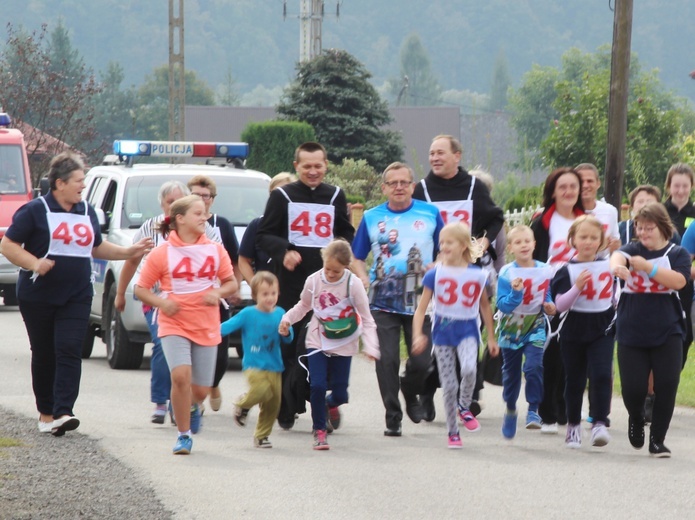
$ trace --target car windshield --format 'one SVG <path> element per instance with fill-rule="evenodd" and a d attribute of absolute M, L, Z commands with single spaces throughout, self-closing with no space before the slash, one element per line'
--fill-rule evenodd
<path fill-rule="evenodd" d="M 217 196 L 212 207 L 211 211 L 228 219 L 235 226 L 246 226 L 249 222 L 263 213 L 268 196 L 268 183 L 266 179 L 251 177 L 243 178 L 218 175 L 210 175 L 217 187 Z M 162 214 L 158 199 L 158 192 L 161 185 L 168 180 L 179 180 L 185 184 L 192 176 L 183 174 L 179 179 L 175 176 L 136 176 L 128 179 L 124 197 L 121 228 L 138 229 L 146 219 Z"/>
<path fill-rule="evenodd" d="M 20 145 L 0 145 L 0 194 L 23 193 L 27 193 L 27 189 L 23 167 L 22 152 Z"/>

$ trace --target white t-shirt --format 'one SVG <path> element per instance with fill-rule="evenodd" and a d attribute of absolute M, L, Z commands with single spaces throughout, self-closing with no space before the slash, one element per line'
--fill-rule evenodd
<path fill-rule="evenodd" d="M 618 224 L 618 216 L 617 209 L 612 205 L 597 199 L 595 208 L 592 210 L 585 210 L 585 213 L 595 216 L 603 225 L 604 231 L 607 237 L 618 239 L 620 238 Z"/>
<path fill-rule="evenodd" d="M 550 219 L 549 230 L 549 240 L 548 263 L 552 265 L 555 270 L 567 263 L 575 254 L 575 250 L 568 243 L 568 231 L 576 218 L 568 219 L 555 212 Z"/>

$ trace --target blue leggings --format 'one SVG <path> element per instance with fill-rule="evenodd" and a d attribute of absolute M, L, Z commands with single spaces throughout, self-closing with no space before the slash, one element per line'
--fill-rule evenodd
<path fill-rule="evenodd" d="M 351 363 L 352 358 L 348 356 L 330 356 L 311 348 L 308 352 L 308 362 L 310 378 L 310 396 L 313 430 L 326 430 L 326 406 L 333 407 L 341 405 L 348 402 L 348 387 Z M 330 387 L 331 392 L 330 396 L 325 395 Z"/>
<path fill-rule="evenodd" d="M 151 402 L 158 404 L 165 404 L 169 401 L 171 392 L 171 379 L 169 367 L 163 352 L 160 339 L 158 336 L 158 324 L 153 320 L 155 308 L 150 308 L 144 313 L 153 343 L 152 354 L 150 363 L 151 371 Z"/>

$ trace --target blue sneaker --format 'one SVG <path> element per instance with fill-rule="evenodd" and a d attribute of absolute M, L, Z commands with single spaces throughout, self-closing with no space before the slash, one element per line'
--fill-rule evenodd
<path fill-rule="evenodd" d="M 541 429 L 542 423 L 541 419 L 538 413 L 534 411 L 528 411 L 526 419 L 526 429 L 531 429 L 535 430 L 537 429 Z"/>
<path fill-rule="evenodd" d="M 507 439 L 512 439 L 515 437 L 517 426 L 517 415 L 516 411 L 511 411 L 507 409 L 505 412 L 503 420 L 502 431 L 503 436 Z"/>
<path fill-rule="evenodd" d="M 182 455 L 190 454 L 192 447 L 192 442 L 193 442 L 191 437 L 187 435 L 179 435 L 176 443 L 173 449 L 173 454 L 184 454 Z"/>
<path fill-rule="evenodd" d="M 190 419 L 190 429 L 193 434 L 197 434 L 202 426 L 202 416 L 199 404 L 195 403 L 191 408 Z"/>
<path fill-rule="evenodd" d="M 508 409 L 504 411 L 504 419 L 502 419 L 502 433 L 505 439 L 513 439 L 516 434 L 516 412 Z"/>

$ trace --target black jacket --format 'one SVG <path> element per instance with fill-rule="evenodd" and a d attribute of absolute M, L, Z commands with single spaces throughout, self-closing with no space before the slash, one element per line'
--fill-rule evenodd
<path fill-rule="evenodd" d="M 287 310 L 291 309 L 299 300 L 306 278 L 311 274 L 321 269 L 323 264 L 319 247 L 298 247 L 288 242 L 288 201 L 278 189 L 271 192 L 257 234 L 256 247 L 265 252 L 277 266 L 282 266 L 286 251 L 291 249 L 299 252 L 303 260 L 292 272 L 280 267 L 280 294 L 278 305 Z M 317 188 L 313 189 L 299 181 L 281 187 L 293 202 L 329 204 L 335 193 L 336 187 L 322 182 Z M 335 209 L 335 220 L 333 226 L 333 236 L 343 238 L 351 243 L 354 237 L 354 229 L 349 219 L 345 192 L 341 189 L 333 202 Z"/>
<path fill-rule="evenodd" d="M 682 238 L 687 228 L 695 219 L 695 208 L 690 200 L 680 211 L 672 202 L 670 197 L 664 204 L 671 220 Z"/>
<path fill-rule="evenodd" d="M 472 195 L 473 211 L 472 235 L 477 238 L 485 236 L 491 242 L 496 238 L 505 222 L 502 209 L 495 205 L 491 198 L 490 193 L 484 183 L 478 180 L 475 184 Z M 430 171 L 424 180 L 427 186 L 427 190 L 433 202 L 441 201 L 466 200 L 470 190 L 472 176 L 460 166 L 456 175 L 449 179 L 442 179 Z M 418 182 L 415 186 L 413 195 L 414 199 L 426 201 L 423 186 Z"/>

